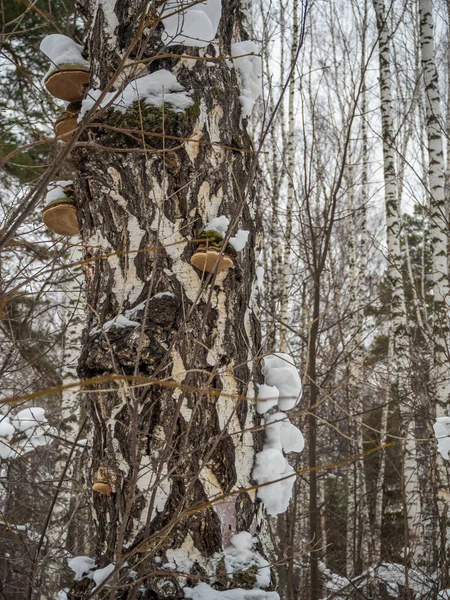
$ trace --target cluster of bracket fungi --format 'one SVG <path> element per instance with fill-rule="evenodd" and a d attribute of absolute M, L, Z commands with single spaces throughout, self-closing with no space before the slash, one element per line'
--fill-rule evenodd
<path fill-rule="evenodd" d="M 73 133 L 77 126 L 77 120 L 86 87 L 89 81 L 89 70 L 86 66 L 77 64 L 64 64 L 58 66 L 47 75 L 44 83 L 49 93 L 54 97 L 69 102 L 68 106 L 57 120 L 55 126 L 55 135 L 66 143 L 70 141 Z M 72 236 L 80 234 L 75 205 L 73 201 L 74 191 L 73 186 L 57 187 L 59 193 L 45 207 L 42 214 L 44 224 L 56 234 L 64 236 Z"/>
<path fill-rule="evenodd" d="M 54 68 L 46 78 L 44 83 L 49 93 L 54 97 L 68 102 L 67 106 L 55 123 L 55 133 L 58 139 L 68 143 L 78 125 L 78 118 L 86 88 L 89 82 L 89 69 L 85 65 L 75 64 L 63 64 Z M 74 202 L 74 188 L 72 183 L 64 186 L 57 185 L 51 201 L 43 209 L 42 217 L 45 225 L 56 234 L 64 236 L 72 236 L 80 234 L 77 218 L 76 208 Z M 224 248 L 223 236 L 217 232 L 206 230 L 200 236 L 197 248 L 190 261 L 192 266 L 203 272 L 217 273 L 233 267 L 235 251 L 228 243 Z M 115 492 L 116 476 L 114 471 L 101 465 L 94 474 L 92 490 L 105 496 Z M 56 182 L 60 184 L 65 182 Z"/>
<path fill-rule="evenodd" d="M 57 138 L 67 143 L 71 140 L 74 131 L 78 125 L 78 118 L 86 88 L 89 82 L 89 68 L 81 64 L 64 64 L 55 67 L 47 76 L 44 83 L 49 93 L 54 97 L 65 101 L 69 103 L 55 123 L 55 133 Z M 42 215 L 44 224 L 56 234 L 64 236 L 73 236 L 79 234 L 79 229 L 75 205 L 73 200 L 74 192 L 73 184 L 68 186 L 56 188 L 60 191 L 44 209 Z M 203 272 L 218 273 L 233 266 L 233 257 L 235 253 L 229 244 L 223 249 L 223 238 L 220 234 L 207 230 L 201 234 L 197 249 L 191 258 L 191 265 Z"/>
<path fill-rule="evenodd" d="M 223 248 L 223 239 L 222 235 L 216 232 L 206 230 L 200 236 L 200 241 L 195 253 L 191 256 L 191 265 L 203 272 L 216 273 L 226 270 L 232 267 L 234 263 L 232 256 L 236 253 L 230 244 Z"/>

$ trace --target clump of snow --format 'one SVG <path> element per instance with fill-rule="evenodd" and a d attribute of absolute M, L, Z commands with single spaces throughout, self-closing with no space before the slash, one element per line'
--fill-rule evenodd
<path fill-rule="evenodd" d="M 264 358 L 264 375 L 266 385 L 276 387 L 279 392 L 279 398 L 278 405 L 280 409 L 284 411 L 289 410 L 296 406 L 302 395 L 302 386 L 300 376 L 295 366 L 293 359 L 290 355 L 283 353 L 275 353 Z"/>
<path fill-rule="evenodd" d="M 15 427 L 11 424 L 9 417 L 7 416 L 0 415 L 0 438 L 5 438 L 3 439 L 9 440 L 13 436 L 15 431 Z"/>
<path fill-rule="evenodd" d="M 91 330 L 90 335 L 94 335 L 100 331 L 106 332 L 113 328 L 119 328 L 117 329 L 136 327 L 140 326 L 140 322 L 130 320 L 124 315 L 120 314 L 110 320 L 105 322 L 101 328 L 96 327 Z"/>
<path fill-rule="evenodd" d="M 92 579 L 92 575 L 91 571 L 95 569 L 95 562 L 92 558 L 85 556 L 76 556 L 68 561 L 68 566 L 75 574 L 75 581 L 81 580 L 84 576 Z"/>
<path fill-rule="evenodd" d="M 189 0 L 166 0 L 161 15 L 164 31 L 162 38 L 163 43 L 167 46 L 179 44 L 187 46 L 198 47 L 206 47 L 215 37 L 221 16 L 222 6 L 222 0 L 207 0 L 190 7 L 187 6 L 193 3 Z M 181 9 L 186 6 L 185 10 Z"/>
<path fill-rule="evenodd" d="M 256 409 L 258 414 L 262 414 L 266 413 L 269 409 L 278 404 L 279 396 L 279 392 L 277 387 L 276 387 L 263 384 L 259 386 L 258 391 Z"/>
<path fill-rule="evenodd" d="M 249 532 L 244 531 L 231 537 L 230 544 L 224 552 L 226 570 L 229 575 L 234 573 L 247 571 L 253 567 L 257 566 L 256 580 L 254 588 L 264 588 L 269 586 L 271 582 L 270 563 L 252 548 L 258 539 L 254 538 Z"/>
<path fill-rule="evenodd" d="M 283 455 L 281 451 L 274 448 L 267 448 L 256 454 L 252 475 L 258 485 L 263 486 L 258 488 L 257 493 L 257 497 L 265 504 L 266 510 L 269 515 L 275 515 L 285 512 L 289 504 L 292 494 L 292 490 L 296 477 L 295 472 Z"/>
<path fill-rule="evenodd" d="M 193 600 L 280 600 L 279 594 L 276 592 L 269 592 L 258 589 L 251 590 L 239 588 L 221 591 L 216 590 L 203 582 L 192 588 L 185 587 L 183 590 L 185 598 Z"/>
<path fill-rule="evenodd" d="M 9 417 L 0 415 L 0 458 L 4 459 L 17 457 L 38 447 L 49 444 L 52 440 L 49 436 L 57 432 L 49 426 L 45 414 L 45 409 L 37 407 L 20 410 L 10 421 Z M 19 439 L 13 442 L 10 440 L 19 432 Z"/>
<path fill-rule="evenodd" d="M 242 108 L 242 117 L 248 117 L 251 115 L 255 103 L 262 91 L 262 81 L 261 83 L 262 70 L 261 57 L 257 56 L 258 50 L 256 44 L 252 41 L 242 41 L 231 45 L 231 53 L 236 69 L 237 67 L 241 82 L 241 91 L 240 100 Z"/>
<path fill-rule="evenodd" d="M 2 459 L 6 459 L 16 457 L 18 456 L 19 452 L 13 448 L 10 444 L 7 438 L 1 437 L 0 438 L 0 458 Z"/>
<path fill-rule="evenodd" d="M 304 438 L 300 430 L 294 425 L 290 421 L 286 414 L 282 412 L 278 412 L 265 417 L 266 428 L 265 431 L 265 443 L 264 448 L 274 448 L 281 451 L 282 449 L 285 453 L 294 452 L 299 453 L 303 451 L 305 443 Z"/>
<path fill-rule="evenodd" d="M 250 232 L 246 230 L 238 230 L 236 236 L 229 238 L 229 242 L 237 252 L 238 252 L 242 251 L 246 244 L 248 240 L 249 234 Z"/>
<path fill-rule="evenodd" d="M 56 69 L 55 67 L 68 64 L 69 65 L 79 65 L 88 68 L 90 66 L 88 61 L 84 59 L 82 55 L 83 47 L 67 36 L 60 34 L 51 34 L 42 39 L 40 46 L 40 51 L 48 57 L 52 64 L 50 72 Z"/>
<path fill-rule="evenodd" d="M 47 189 L 47 193 L 45 197 L 45 204 L 46 206 L 57 200 L 66 198 L 69 199 L 66 193 L 65 188 L 73 185 L 73 180 L 62 180 L 60 181 L 56 181 L 50 184 Z"/>
<path fill-rule="evenodd" d="M 161 292 L 156 294 L 150 298 L 151 301 L 157 299 L 164 297 L 175 297 L 175 295 L 171 292 L 165 291 L 167 292 Z"/>
<path fill-rule="evenodd" d="M 209 221 L 205 227 L 205 231 L 213 231 L 220 234 L 220 235 L 225 236 L 229 226 L 230 221 L 226 216 L 222 215 Z"/>
<path fill-rule="evenodd" d="M 115 564 L 111 563 L 103 568 L 96 570 L 92 572 L 92 577 L 97 586 L 92 590 L 94 592 L 111 574 L 115 568 Z"/>
<path fill-rule="evenodd" d="M 265 268 L 260 265 L 259 264 L 256 268 L 256 284 L 259 290 L 263 292 L 264 286 L 264 278 Z"/>
<path fill-rule="evenodd" d="M 450 417 L 438 417 L 435 422 L 433 426 L 434 432 L 437 439 L 438 445 L 438 451 L 441 455 L 444 460 L 450 460 L 449 456 L 450 446 Z"/>
<path fill-rule="evenodd" d="M 140 325 L 140 323 L 136 321 L 129 320 L 125 315 L 120 314 L 115 317 L 109 321 L 105 322 L 106 323 L 102 326 L 103 331 L 107 331 L 113 327 L 118 328 L 136 327 Z"/>
<path fill-rule="evenodd" d="M 180 112 L 193 105 L 193 101 L 189 94 L 178 81 L 175 75 L 165 69 L 160 70 L 137 79 L 129 83 L 122 92 L 108 92 L 100 103 L 98 108 L 111 108 L 123 113 L 135 102 L 139 101 L 156 106 L 161 106 L 165 103 L 169 104 L 175 112 Z M 83 101 L 78 120 L 79 123 L 86 112 L 90 110 L 98 100 L 102 92 L 97 89 L 91 89 Z"/>
<path fill-rule="evenodd" d="M 223 237 L 225 237 L 230 223 L 229 219 L 226 216 L 222 215 L 215 218 L 208 222 L 204 230 L 205 232 L 210 231 L 216 232 Z M 250 232 L 246 230 L 238 230 L 235 236 L 229 238 L 229 242 L 232 247 L 238 252 L 242 251 L 246 244 L 248 240 L 249 234 Z"/>
<path fill-rule="evenodd" d="M 45 409 L 38 407 L 33 407 L 31 408 L 23 409 L 13 417 L 13 423 L 15 428 L 20 431 L 27 431 L 28 429 L 35 428 L 40 424 L 46 424 L 47 420 L 45 416 Z"/>
<path fill-rule="evenodd" d="M 67 593 L 69 592 L 69 588 L 63 588 L 65 589 L 61 590 L 58 592 L 56 600 L 69 600 Z"/>

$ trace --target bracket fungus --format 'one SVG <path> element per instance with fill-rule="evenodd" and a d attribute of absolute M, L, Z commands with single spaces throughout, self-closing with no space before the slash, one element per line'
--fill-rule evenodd
<path fill-rule="evenodd" d="M 42 213 L 43 222 L 50 230 L 59 235 L 68 236 L 78 235 L 80 232 L 78 224 L 76 208 L 73 201 L 73 181 L 58 181 L 50 186 L 46 198 L 46 205 Z"/>
<path fill-rule="evenodd" d="M 55 132 L 56 136 L 66 142 L 71 140 L 73 132 L 78 126 L 77 120 L 81 107 L 81 102 L 72 102 L 67 106 L 65 110 L 58 118 L 55 125 Z"/>
<path fill-rule="evenodd" d="M 71 102 L 79 102 L 83 99 L 85 87 L 89 82 L 89 63 L 83 56 L 83 47 L 70 38 L 60 34 L 52 34 L 45 37 L 40 44 L 40 50 L 48 57 L 51 62 L 52 66 L 50 70 L 46 75 L 44 79 L 44 84 L 51 95 L 57 98 Z"/>
<path fill-rule="evenodd" d="M 233 259 L 234 249 L 228 244 L 222 252 L 223 244 L 223 236 L 215 231 L 204 231 L 200 236 L 201 241 L 196 251 L 191 258 L 191 265 L 203 272 L 220 272 L 233 267 L 234 263 Z"/>
<path fill-rule="evenodd" d="M 104 467 L 100 467 L 94 474 L 92 490 L 103 495 L 109 495 L 115 491 L 116 476 L 115 472 L 111 469 Z"/>
<path fill-rule="evenodd" d="M 80 102 L 84 96 L 84 90 L 89 81 L 89 70 L 81 65 L 73 64 L 60 65 L 45 78 L 45 85 L 49 93 L 54 97 L 71 102 Z"/>

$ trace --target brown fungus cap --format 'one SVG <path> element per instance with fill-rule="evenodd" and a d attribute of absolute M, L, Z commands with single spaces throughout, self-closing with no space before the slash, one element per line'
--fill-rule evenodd
<path fill-rule="evenodd" d="M 89 83 L 89 70 L 81 65 L 61 65 L 58 69 L 51 72 L 47 77 L 45 81 L 45 85 L 50 94 L 57 98 L 71 102 L 79 102 L 83 99 L 85 86 Z"/>
<path fill-rule="evenodd" d="M 52 231 L 58 235 L 67 236 L 71 236 L 78 235 L 80 232 L 77 219 L 76 209 L 73 203 L 69 201 L 64 202 L 62 201 L 56 201 L 44 209 L 42 215 L 44 224 Z"/>
<path fill-rule="evenodd" d="M 191 258 L 191 265 L 203 272 L 207 272 L 211 273 L 215 271 L 218 273 L 224 270 L 231 268 L 234 264 L 232 258 L 226 254 L 220 255 L 220 250 L 218 249 L 204 246 L 200 246 Z"/>

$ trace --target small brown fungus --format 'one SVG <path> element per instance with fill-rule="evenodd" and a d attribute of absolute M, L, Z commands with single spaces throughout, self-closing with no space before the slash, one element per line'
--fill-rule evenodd
<path fill-rule="evenodd" d="M 80 234 L 77 218 L 77 212 L 73 200 L 73 195 L 74 191 L 71 185 L 62 186 L 57 184 L 70 183 L 72 182 L 56 182 L 48 195 L 49 200 L 43 210 L 42 215 L 43 222 L 50 230 L 59 235 L 66 236 L 72 236 Z"/>
<path fill-rule="evenodd" d="M 217 273 L 230 268 L 234 265 L 232 258 L 228 255 L 224 253 L 220 254 L 221 248 L 214 247 L 205 243 L 206 244 L 200 244 L 196 251 L 191 258 L 191 265 L 202 271 L 211 273 L 216 271 Z"/>
<path fill-rule="evenodd" d="M 116 475 L 114 471 L 108 468 L 104 467 L 99 467 L 99 468 L 94 475 L 92 490 L 103 495 L 109 495 L 116 490 L 115 489 Z"/>
<path fill-rule="evenodd" d="M 67 143 L 71 140 L 74 130 L 78 127 L 78 117 L 81 107 L 81 103 L 77 102 L 71 102 L 57 120 L 55 126 L 55 135 Z"/>

